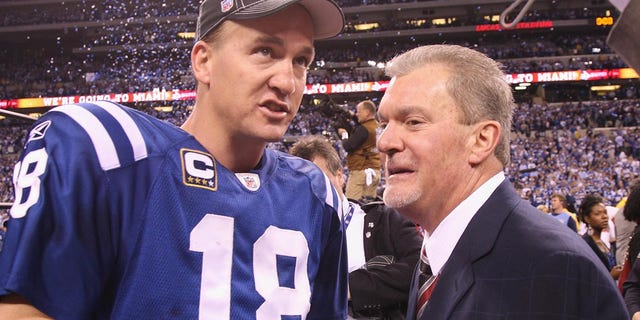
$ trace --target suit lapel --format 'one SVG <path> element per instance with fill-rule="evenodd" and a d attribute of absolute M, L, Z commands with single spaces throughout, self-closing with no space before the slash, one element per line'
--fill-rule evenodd
<path fill-rule="evenodd" d="M 510 213 L 520 200 L 510 182 L 506 179 L 498 187 L 472 219 L 462 235 L 448 260 L 441 271 L 440 277 L 422 318 L 427 319 L 446 319 L 450 317 L 455 307 L 474 282 L 473 263 L 488 253 L 493 247 L 503 224 Z"/>
<path fill-rule="evenodd" d="M 418 274 L 419 266 L 419 262 L 414 269 L 412 280 L 409 293 L 408 307 L 406 315 L 406 319 L 415 319 L 416 315 L 416 306 L 419 287 L 418 282 L 419 277 Z"/>

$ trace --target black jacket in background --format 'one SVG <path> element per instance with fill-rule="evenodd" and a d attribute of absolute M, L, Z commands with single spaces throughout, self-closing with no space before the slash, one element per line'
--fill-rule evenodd
<path fill-rule="evenodd" d="M 349 274 L 349 286 L 351 294 L 351 306 L 356 315 L 371 316 L 380 319 L 404 319 L 413 270 L 419 258 L 422 239 L 412 222 L 400 215 L 395 211 L 387 207 L 381 202 L 377 201 L 362 205 L 362 209 L 366 212 L 363 233 L 365 258 L 367 262 L 367 268 L 355 270 Z"/>

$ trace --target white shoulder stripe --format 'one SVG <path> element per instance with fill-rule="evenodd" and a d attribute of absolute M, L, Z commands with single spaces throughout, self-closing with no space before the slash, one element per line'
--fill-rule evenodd
<path fill-rule="evenodd" d="M 326 174 L 323 174 L 324 180 L 325 180 L 326 192 L 326 197 L 325 202 L 329 205 L 335 208 L 337 208 L 334 203 L 334 199 L 333 195 L 334 195 L 331 182 Z"/>
<path fill-rule="evenodd" d="M 120 164 L 114 143 L 106 129 L 97 117 L 87 110 L 86 109 L 76 105 L 67 105 L 52 109 L 52 111 L 62 112 L 78 123 L 88 134 L 92 142 L 102 168 L 106 170 L 119 167 Z"/>
<path fill-rule="evenodd" d="M 112 103 L 104 101 L 99 101 L 94 103 L 108 112 L 119 122 L 126 134 L 132 146 L 135 160 L 139 160 L 147 157 L 148 153 L 146 143 L 140 130 L 131 117 L 123 110 Z"/>

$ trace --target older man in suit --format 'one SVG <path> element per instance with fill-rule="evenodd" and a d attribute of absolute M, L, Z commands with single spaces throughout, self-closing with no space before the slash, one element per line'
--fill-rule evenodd
<path fill-rule="evenodd" d="M 509 160 L 509 135 L 513 106 L 512 91 L 497 63 L 477 51 L 453 45 L 434 45 L 415 48 L 393 59 L 385 70 L 392 80 L 380 103 L 378 114 L 383 131 L 377 142 L 378 149 L 386 155 L 384 202 L 423 227 L 425 231 L 420 267 L 415 270 L 406 319 L 629 319 L 624 304 L 610 275 L 592 251 L 578 235 L 521 199 L 502 171 Z"/>

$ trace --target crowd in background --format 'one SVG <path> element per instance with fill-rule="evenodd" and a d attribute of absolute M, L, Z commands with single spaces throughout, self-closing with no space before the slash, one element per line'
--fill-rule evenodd
<path fill-rule="evenodd" d="M 94 0 L 84 0 L 80 1 L 67 1 L 63 3 L 53 3 L 39 7 L 25 6 L 16 6 L 10 11 L 0 12 L 0 26 L 30 25 L 34 24 L 74 22 L 92 20 L 111 20 L 133 18 L 146 18 L 169 17 L 197 14 L 197 7 L 184 5 L 184 1 L 172 0 L 155 1 L 135 0 L 116 0 L 107 2 Z M 336 0 L 343 7 L 350 7 L 367 5 L 429 1 L 434 0 Z M 0 2 L 12 2 L 13 0 L 4 1 L 0 0 Z"/>
<path fill-rule="evenodd" d="M 49 4 L 44 3 L 39 6 L 15 6 L 10 10 L 0 12 L 0 26 L 8 26 L 87 21 L 114 20 L 132 18 L 150 18 L 179 16 L 197 13 L 195 7 L 184 5 L 184 1 L 171 0 L 155 1 L 133 0 L 100 1 L 92 0 L 84 0 L 80 1 L 68 1 L 61 4 L 53 2 Z"/>
<path fill-rule="evenodd" d="M 189 68 L 188 54 L 193 40 L 181 36 L 180 32 L 194 32 L 193 18 L 179 19 L 197 14 L 197 6 L 185 6 L 181 1 L 173 0 L 156 1 L 122 0 L 105 2 L 83 0 L 30 6 L 13 5 L 10 10 L 0 10 L 0 26 L 11 26 L 86 21 L 105 21 L 104 26 L 95 29 L 79 26 L 63 29 L 53 51 L 29 48 L 20 51 L 9 48 L 0 48 L 0 81 L 0 99 L 14 99 L 28 97 L 115 93 L 148 91 L 154 88 L 177 89 L 193 89 L 193 82 Z M 534 33 L 508 33 L 477 37 L 474 41 L 442 38 L 442 42 L 472 47 L 503 63 L 507 73 L 619 68 L 626 67 L 623 61 L 606 46 L 606 34 L 581 34 L 577 31 L 570 33 L 541 31 Z M 380 69 L 370 66 L 370 62 L 384 62 L 396 55 L 418 45 L 440 41 L 412 39 L 405 41 L 354 42 L 328 46 L 318 45 L 316 64 L 311 68 L 308 83 L 339 83 L 386 80 Z M 447 27 L 493 23 L 486 20 L 486 16 L 471 10 L 465 16 L 445 21 L 443 25 L 432 25 L 428 18 L 420 25 L 405 21 L 388 21 L 377 27 L 366 30 L 355 30 L 352 26 L 363 21 L 349 21 L 344 33 Z M 602 10 L 552 9 L 545 10 L 529 10 L 523 21 L 579 19 L 592 18 L 608 14 Z M 69 52 L 65 35 L 85 30 L 81 45 L 72 45 L 75 53 Z M 365 0 L 344 0 L 339 2 L 344 7 L 383 4 L 391 1 Z M 408 0 L 398 0 L 393 3 L 416 2 Z"/>
<path fill-rule="evenodd" d="M 194 84 L 187 58 L 193 40 L 180 37 L 177 33 L 194 31 L 192 20 L 166 22 L 155 18 L 196 15 L 196 8 L 175 0 L 153 1 L 133 0 L 104 2 L 84 0 L 66 2 L 62 5 L 30 6 L 18 6 L 9 10 L 0 10 L 0 26 L 9 26 L 87 21 L 113 21 L 93 31 L 75 53 L 68 52 L 63 36 L 58 44 L 60 51 L 29 49 L 21 51 L 0 47 L 0 99 L 151 91 L 155 88 L 193 90 Z M 568 103 L 519 103 L 515 113 L 513 126 L 512 162 L 505 171 L 523 196 L 536 205 L 549 203 L 552 193 L 558 192 L 573 196 L 579 201 L 586 193 L 598 192 L 613 206 L 626 194 L 629 181 L 640 174 L 640 87 L 632 83 L 606 95 L 589 99 L 576 98 L 569 90 L 548 87 L 548 96 L 556 96 L 566 101 L 583 101 Z M 620 68 L 628 66 L 606 46 L 606 33 L 597 34 L 563 33 L 542 31 L 533 33 L 510 33 L 471 40 L 449 40 L 445 42 L 474 48 L 501 62 L 507 73 Z M 375 65 L 425 42 L 415 39 L 402 43 L 390 42 L 364 42 L 335 46 L 318 46 L 315 65 L 309 71 L 308 83 L 339 83 L 387 80 Z M 0 120 L 0 202 L 13 201 L 11 174 L 30 124 L 23 120 Z M 305 99 L 283 142 L 271 144 L 272 148 L 286 150 L 299 135 L 323 135 L 335 139 L 336 123 L 309 100 Z M 434 25 L 429 22 L 419 25 L 397 20 L 366 31 L 357 31 L 349 24 L 344 33 L 459 26 L 491 23 L 482 16 L 470 12 L 466 17 L 449 21 L 442 25 Z M 605 14 L 597 10 L 570 10 L 530 11 L 523 21 L 578 19 L 591 18 Z M 157 111 L 149 104 L 135 106 L 161 119 L 180 125 L 189 113 L 190 101 L 168 103 L 174 107 L 170 112 Z M 412 0 L 340 0 L 342 7 L 408 2 Z M 121 45 L 121 51 L 103 52 L 95 49 Z M 345 101 L 341 108 L 354 111 L 356 101 Z"/>
<path fill-rule="evenodd" d="M 96 21 L 171 17 L 197 14 L 197 6 L 184 5 L 184 1 L 172 0 L 155 1 L 135 0 L 116 0 L 107 2 L 94 0 L 82 0 L 80 1 L 67 1 L 61 4 L 52 2 L 48 6 L 45 2 L 40 6 L 13 6 L 12 10 L 0 12 L 0 26 L 30 25 L 35 24 L 75 22 L 80 21 Z M 605 15 L 604 10 L 586 10 L 576 9 L 558 10 L 552 8 L 548 10 L 531 10 L 524 16 L 523 21 L 547 20 L 563 20 L 592 18 Z M 391 4 L 434 1 L 432 0 L 336 0 L 344 8 L 371 5 Z M 429 23 L 422 24 L 420 27 L 454 26 L 484 24 L 489 23 L 482 14 L 475 14 L 471 11 L 466 17 L 451 21 L 446 25 L 433 25 Z M 383 26 L 375 31 L 405 29 L 415 28 L 416 24 L 408 24 L 403 21 L 399 21 L 387 26 Z"/>
<path fill-rule="evenodd" d="M 624 197 L 630 181 L 640 175 L 640 99 L 627 100 L 608 100 L 570 103 L 538 104 L 523 103 L 517 105 L 513 121 L 511 161 L 505 172 L 526 199 L 534 205 L 549 204 L 552 194 L 558 192 L 572 196 L 579 201 L 587 193 L 599 193 L 613 206 Z M 0 202 L 13 201 L 11 174 L 30 124 L 24 120 L 5 120 L 0 121 L 0 174 Z M 273 143 L 270 147 L 286 151 L 298 136 L 313 135 L 323 135 L 337 142 L 336 122 L 318 107 L 310 104 L 303 104 L 281 143 Z M 159 111 L 148 105 L 137 107 L 156 117 L 177 125 L 182 124 L 189 112 L 190 102 L 173 102 L 174 108 L 169 112 Z M 355 102 L 338 106 L 349 111 L 355 111 Z M 336 148 L 341 148 L 339 143 L 335 143 Z"/>
<path fill-rule="evenodd" d="M 70 55 L 64 54 L 54 57 L 39 51 L 25 51 L 18 55 L 6 48 L 0 48 L 0 69 L 5 70 L 0 76 L 0 99 L 14 99 L 28 97 L 41 97 L 150 91 L 155 88 L 191 90 L 194 86 L 189 66 L 187 47 L 167 47 L 154 50 L 143 50 L 133 49 L 129 51 L 99 54 L 95 53 Z M 464 40 L 457 44 L 474 48 L 501 62 L 508 74 L 515 73 L 573 70 L 622 68 L 627 66 L 617 55 L 607 53 L 606 36 L 587 36 L 578 38 L 567 35 L 548 36 L 542 35 L 534 36 L 511 36 L 506 45 L 495 42 L 471 43 Z M 388 80 L 377 66 L 370 66 L 369 62 L 385 62 L 397 54 L 418 44 L 412 43 L 392 45 L 375 43 L 368 43 L 349 48 L 329 49 L 319 48 L 316 57 L 316 64 L 349 65 L 341 68 L 320 68 L 315 66 L 309 71 L 308 84 L 325 83 L 340 83 Z M 604 51 L 594 55 L 593 51 Z"/>

